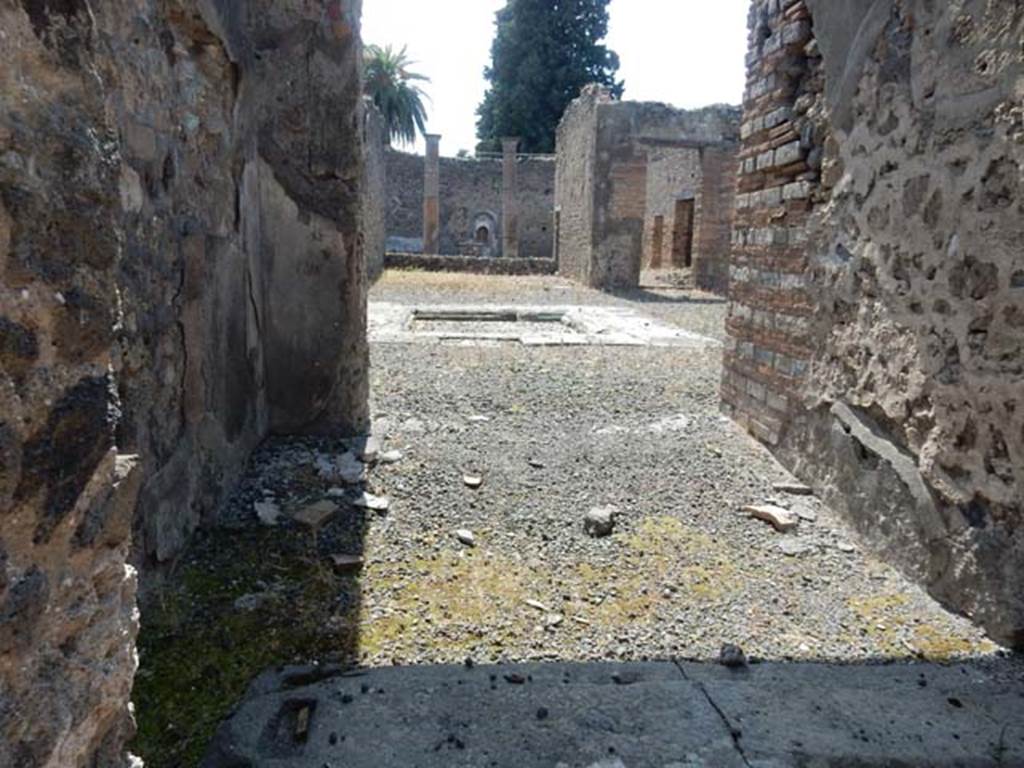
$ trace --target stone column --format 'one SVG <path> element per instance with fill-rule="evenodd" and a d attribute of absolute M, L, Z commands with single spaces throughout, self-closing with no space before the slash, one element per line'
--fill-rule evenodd
<path fill-rule="evenodd" d="M 440 214 L 439 205 L 440 183 L 439 148 L 441 135 L 427 134 L 426 139 L 426 150 L 424 172 L 423 231 L 423 253 L 429 255 L 437 255 L 440 251 Z"/>
<path fill-rule="evenodd" d="M 519 258 L 518 212 L 517 199 L 517 153 L 519 142 L 519 138 L 504 138 L 503 143 L 503 187 L 502 196 L 503 218 L 503 248 L 502 255 L 506 258 Z"/>

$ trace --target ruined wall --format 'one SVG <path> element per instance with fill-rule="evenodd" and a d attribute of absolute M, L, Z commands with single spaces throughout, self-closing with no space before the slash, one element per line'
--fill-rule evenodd
<path fill-rule="evenodd" d="M 737 185 L 738 162 L 737 149 L 732 147 L 724 148 L 708 147 L 701 150 L 701 184 L 696 201 L 694 233 L 694 277 L 697 288 L 721 295 L 727 295 L 729 283 L 729 267 Z"/>
<path fill-rule="evenodd" d="M 674 213 L 675 199 L 686 199 L 703 175 L 693 178 L 696 156 L 707 146 L 732 147 L 739 133 L 739 110 L 725 105 L 686 111 L 655 103 L 615 102 L 599 86 L 586 89 L 567 111 L 559 130 L 559 168 L 556 207 L 560 212 L 559 257 L 561 274 L 591 286 L 611 289 L 637 287 L 644 255 L 651 261 L 654 219 L 668 209 Z M 671 250 L 672 231 L 667 217 L 661 251 Z"/>
<path fill-rule="evenodd" d="M 134 519 L 137 560 L 170 559 L 229 489 L 251 450 L 268 430 L 355 431 L 366 423 L 365 271 L 359 241 L 360 165 L 358 2 L 330 2 L 316 10 L 297 0 L 247 4 L 191 0 L 149 0 L 46 3 L 0 2 L 0 399 L 0 765 L 67 767 L 116 764 L 131 726 L 127 703 L 134 667 L 135 575 L 127 563 Z"/>
<path fill-rule="evenodd" d="M 823 85 L 820 56 L 811 38 L 810 15 L 803 1 L 782 3 L 756 2 L 751 8 L 748 80 L 741 131 L 743 144 L 739 157 L 741 166 L 736 203 L 729 293 L 731 300 L 727 326 L 731 339 L 726 351 L 722 395 L 727 410 L 759 439 L 776 446 L 790 417 L 814 347 L 809 328 L 814 308 L 807 291 L 807 242 L 812 196 L 822 196 L 819 183 L 823 141 L 821 92 Z"/>
<path fill-rule="evenodd" d="M 751 81 L 746 104 L 744 166 L 736 225 L 730 329 L 733 340 L 722 395 L 733 412 L 851 519 L 871 544 L 922 581 L 936 596 L 982 623 L 998 640 L 1024 646 L 1024 549 L 1020 524 L 1024 506 L 1024 338 L 1022 326 L 1024 112 L 1020 97 L 1024 83 L 1024 8 L 1011 0 L 971 0 L 942 4 L 913 0 L 833 4 L 809 0 L 814 38 L 803 2 L 754 3 L 751 18 Z M 787 177 L 802 161 L 809 169 Z"/>
<path fill-rule="evenodd" d="M 653 146 L 649 151 L 646 176 L 645 217 L 642 265 L 650 268 L 686 266 L 673 260 L 673 234 L 676 228 L 676 201 L 681 200 L 696 200 L 702 183 L 701 154 L 700 149 Z M 659 239 L 656 229 L 657 217 L 663 221 Z"/>
<path fill-rule="evenodd" d="M 612 100 L 608 90 L 596 85 L 589 85 L 567 108 L 557 128 L 556 193 L 555 206 L 557 225 L 556 257 L 560 274 L 586 285 L 591 285 L 592 254 L 594 243 L 594 211 L 597 153 L 596 123 L 598 105 Z"/>
<path fill-rule="evenodd" d="M 372 282 L 379 278 L 384 269 L 386 245 L 386 217 L 387 199 L 386 166 L 387 132 L 383 117 L 368 98 L 364 98 L 363 146 L 364 150 L 363 164 L 364 172 L 362 214 L 363 242 L 368 280 Z"/>
<path fill-rule="evenodd" d="M 367 274 L 360 236 L 362 163 L 361 124 L 361 47 L 359 35 L 361 0 L 329 0 L 312 4 L 303 0 L 265 0 L 245 6 L 248 15 L 236 20 L 244 11 L 228 0 L 217 0 L 224 23 L 244 22 L 242 88 L 248 87 L 257 112 L 256 137 L 260 186 L 260 259 L 263 276 L 263 313 L 261 321 L 271 431 L 278 433 L 354 434 L 368 427 L 368 349 L 365 338 Z"/>
<path fill-rule="evenodd" d="M 116 275 L 122 249 L 116 128 L 104 110 L 105 85 L 99 73 L 98 34 L 82 5 L 64 4 L 61 13 L 49 14 L 42 4 L 0 3 L 0 366 L 0 765 L 23 768 L 76 766 L 94 754 L 102 765 L 116 765 L 117 748 L 130 728 L 128 701 L 135 664 L 135 573 L 126 563 L 137 477 L 130 458 L 118 457 L 114 436 L 120 407 L 111 369 L 115 326 L 120 320 Z"/>
<path fill-rule="evenodd" d="M 441 157 L 440 162 L 440 200 L 441 252 L 449 255 L 470 254 L 477 214 L 490 214 L 493 221 L 494 254 L 501 255 L 502 189 L 502 164 L 500 159 L 466 159 Z M 553 249 L 552 223 L 554 200 L 555 162 L 548 158 L 523 158 L 518 161 L 517 199 L 519 214 L 520 256 L 527 258 L 551 258 Z M 419 251 L 422 247 L 424 157 L 390 150 L 386 155 L 387 177 L 387 231 L 393 250 Z"/>
<path fill-rule="evenodd" d="M 135 13 L 97 11 L 110 57 L 111 107 L 124 134 L 121 146 L 127 256 L 120 274 L 126 318 L 120 341 L 120 385 L 126 409 L 118 443 L 142 456 L 145 466 L 136 544 L 148 555 L 163 561 L 173 556 L 236 480 L 252 447 L 270 430 L 281 432 L 356 431 L 365 419 L 365 348 L 362 343 L 364 266 L 354 233 L 359 214 L 360 127 L 354 113 L 359 94 L 352 17 L 359 7 L 337 8 L 337 22 L 279 1 L 250 6 L 183 0 L 164 6 L 140 2 Z"/>

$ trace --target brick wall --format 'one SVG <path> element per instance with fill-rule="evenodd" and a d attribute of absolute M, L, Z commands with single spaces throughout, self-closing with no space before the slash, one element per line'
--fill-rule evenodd
<path fill-rule="evenodd" d="M 953 609 L 974 619 L 1004 644 L 1024 648 L 1024 492 L 1024 336 L 1024 267 L 1020 223 L 1024 214 L 1024 118 L 1019 83 L 1024 82 L 1024 60 L 1019 56 L 1024 16 L 1010 11 L 1013 2 L 922 3 L 911 0 L 754 0 L 751 5 L 749 66 L 730 281 L 729 340 L 722 391 L 725 407 L 857 530 L 866 546 L 901 568 Z"/>
<path fill-rule="evenodd" d="M 750 52 L 748 56 L 748 83 L 745 96 L 731 262 L 728 278 L 731 303 L 727 324 L 730 337 L 726 352 L 722 394 L 725 410 L 760 439 L 772 445 L 778 444 L 791 416 L 795 397 L 807 370 L 812 351 L 809 321 L 814 309 L 804 280 L 807 263 L 807 225 L 811 210 L 811 196 L 819 187 L 821 151 L 816 148 L 813 117 L 822 86 L 820 59 L 812 55 L 810 15 L 802 0 L 754 2 L 750 18 Z M 720 161 L 709 157 L 709 167 Z"/>
<path fill-rule="evenodd" d="M 696 284 L 701 289 L 722 295 L 728 293 L 729 279 L 729 265 L 734 217 L 738 164 L 736 148 L 707 147 L 701 153 L 701 185 L 697 196 L 694 239 L 694 269 Z"/>

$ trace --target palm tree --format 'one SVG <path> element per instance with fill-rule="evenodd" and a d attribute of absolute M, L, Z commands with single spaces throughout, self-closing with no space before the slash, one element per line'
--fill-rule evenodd
<path fill-rule="evenodd" d="M 368 44 L 365 51 L 365 91 L 371 98 L 384 117 L 391 139 L 410 144 L 415 141 L 417 132 L 424 135 L 427 114 L 423 101 L 428 95 L 415 82 L 430 82 L 429 77 L 408 70 L 413 63 L 408 59 L 406 46 L 396 52 L 390 45 L 383 47 Z"/>

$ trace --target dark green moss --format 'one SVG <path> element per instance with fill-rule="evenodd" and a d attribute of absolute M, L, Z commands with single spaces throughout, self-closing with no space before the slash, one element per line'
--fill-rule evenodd
<path fill-rule="evenodd" d="M 190 768 L 197 765 L 219 724 L 239 701 L 253 678 L 269 667 L 317 659 L 350 662 L 354 643 L 353 633 L 345 628 L 358 622 L 341 621 L 342 629 L 330 632 L 328 619 L 358 610 L 357 581 L 336 576 L 316 559 L 309 537 L 295 531 L 259 530 L 255 531 L 217 531 L 197 541 L 187 562 L 162 586 L 154 589 L 144 602 L 139 642 L 140 666 L 133 695 L 139 731 L 132 747 L 149 768 Z M 244 594 L 271 594 L 255 611 L 236 608 L 235 601 Z"/>

